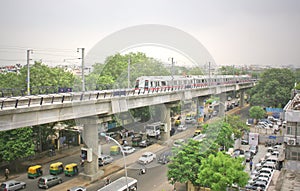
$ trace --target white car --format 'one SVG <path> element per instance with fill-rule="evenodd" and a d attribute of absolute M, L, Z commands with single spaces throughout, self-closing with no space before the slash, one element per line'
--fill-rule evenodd
<path fill-rule="evenodd" d="M 156 158 L 156 154 L 155 154 L 151 152 L 147 152 L 143 153 L 141 157 L 138 159 L 138 162 L 142 164 L 147 164 L 151 162 Z"/>
<path fill-rule="evenodd" d="M 186 117 L 185 122 L 185 123 L 190 124 L 195 123 L 196 122 L 194 118 L 190 117 Z"/>
<path fill-rule="evenodd" d="M 183 139 L 178 139 L 174 141 L 173 146 L 177 147 L 181 147 L 185 142 L 185 140 Z"/>
<path fill-rule="evenodd" d="M 187 127 L 183 125 L 179 125 L 177 129 L 179 131 L 183 131 L 187 129 Z"/>
<path fill-rule="evenodd" d="M 135 148 L 134 148 L 130 146 L 125 146 L 121 149 L 123 149 L 124 154 L 130 154 L 134 152 L 135 152 Z"/>

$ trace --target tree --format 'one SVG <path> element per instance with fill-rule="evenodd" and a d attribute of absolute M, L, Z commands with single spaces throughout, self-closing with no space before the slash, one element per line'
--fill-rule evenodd
<path fill-rule="evenodd" d="M 242 120 L 240 116 L 236 115 L 227 115 L 224 117 L 226 122 L 229 123 L 233 130 L 233 131 L 235 138 L 241 138 L 243 134 L 245 131 L 249 131 L 250 129 L 246 124 L 244 120 Z"/>
<path fill-rule="evenodd" d="M 256 122 L 259 118 L 260 119 L 264 117 L 266 112 L 265 112 L 263 108 L 259 106 L 254 106 L 249 109 L 249 113 L 250 117 L 256 119 Z"/>
<path fill-rule="evenodd" d="M 233 146 L 234 142 L 233 137 L 234 131 L 230 124 L 226 122 L 225 122 L 221 119 L 218 120 L 208 124 L 205 124 L 203 127 L 203 134 L 207 135 L 205 136 L 206 139 L 216 143 L 219 147 L 221 146 L 226 149 L 234 147 Z"/>
<path fill-rule="evenodd" d="M 210 142 L 206 141 L 201 142 L 190 139 L 188 143 L 184 145 L 177 150 L 173 150 L 173 155 L 174 155 L 171 159 L 172 162 L 168 164 L 168 173 L 167 171 L 168 180 L 171 181 L 171 184 L 175 184 L 175 182 L 186 183 L 190 180 L 193 185 L 197 186 L 199 184 L 195 181 L 199 178 L 197 178 L 202 159 L 206 157 L 210 154 L 218 152 L 217 151 L 217 145 L 213 143 L 211 144 Z"/>
<path fill-rule="evenodd" d="M 238 186 L 243 187 L 246 185 L 249 178 L 249 176 L 244 170 L 246 166 L 242 165 L 243 158 L 233 158 L 228 155 L 218 151 L 217 155 L 210 154 L 208 158 L 203 158 L 200 166 L 198 171 L 197 178 L 196 182 L 201 185 L 211 188 L 214 191 L 223 191 L 227 190 L 227 188 L 232 186 L 233 184 L 237 184 Z"/>
<path fill-rule="evenodd" d="M 205 138 L 200 141 L 196 141 L 192 139 L 185 145 L 184 145 L 177 150 L 173 150 L 174 155 L 171 160 L 172 161 L 168 166 L 168 180 L 170 180 L 173 185 L 175 182 L 186 183 L 189 181 L 196 187 L 200 190 L 199 186 L 204 185 L 200 182 L 196 180 L 200 179 L 198 178 L 201 163 L 206 158 L 210 155 L 216 155 L 221 145 L 222 147 L 229 148 L 233 147 L 234 140 L 233 140 L 232 136 L 234 132 L 233 128 L 231 127 L 229 123 L 225 122 L 220 119 L 209 124 L 205 124 L 203 127 L 203 134 L 205 134 Z"/>
<path fill-rule="evenodd" d="M 26 127 L 23 128 L 15 129 L 7 131 L 0 131 L 0 138 L 1 136 L 0 142 L 1 160 L 7 161 L 9 162 L 14 161 L 18 159 L 30 156 L 34 154 L 34 145 L 32 137 L 33 137 L 33 132 L 32 128 Z"/>
<path fill-rule="evenodd" d="M 282 108 L 289 100 L 291 91 L 294 86 L 295 79 L 294 74 L 291 70 L 287 69 L 280 69 L 274 68 L 272 69 L 268 69 L 263 72 L 259 80 L 257 85 L 253 87 L 250 91 L 250 104 L 253 105 L 259 105 L 265 107 L 278 107 Z"/>

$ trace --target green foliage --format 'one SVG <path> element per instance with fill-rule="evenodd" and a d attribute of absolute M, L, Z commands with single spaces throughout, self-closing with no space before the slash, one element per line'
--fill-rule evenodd
<path fill-rule="evenodd" d="M 189 181 L 195 186 L 205 185 L 198 181 L 199 169 L 203 159 L 207 158 L 210 155 L 216 155 L 220 146 L 224 146 L 225 148 L 229 148 L 233 147 L 234 141 L 232 137 L 233 133 L 237 132 L 244 129 L 238 122 L 234 123 L 234 127 L 231 127 L 231 125 L 221 120 L 217 120 L 209 124 L 204 124 L 202 133 L 206 135 L 202 141 L 189 140 L 189 142 L 178 150 L 174 150 L 175 155 L 172 159 L 172 163 L 168 164 L 168 178 L 173 185 L 176 182 L 185 183 Z M 235 120 L 237 117 L 230 117 L 229 121 Z"/>
<path fill-rule="evenodd" d="M 144 53 L 137 52 L 139 53 L 131 53 L 124 55 L 118 53 L 114 55 L 107 57 L 104 64 L 100 64 L 100 63 L 93 65 L 94 69 L 92 73 L 86 77 L 87 81 L 90 83 L 94 82 L 94 86 L 108 86 L 112 88 L 127 88 L 128 84 L 128 61 L 130 58 L 130 88 L 134 87 L 135 81 L 137 77 L 144 76 L 149 76 L 170 75 L 171 73 L 158 61 L 152 58 L 147 57 Z"/>
<path fill-rule="evenodd" d="M 230 124 L 227 123 L 221 120 L 218 120 L 211 123 L 203 125 L 203 134 L 206 134 L 206 139 L 214 142 L 218 145 L 226 148 L 230 148 L 233 147 L 234 141 L 232 138 L 234 131 Z"/>
<path fill-rule="evenodd" d="M 217 155 L 210 154 L 208 158 L 203 158 L 200 165 L 196 182 L 201 185 L 208 187 L 215 191 L 224 191 L 228 188 L 226 187 L 230 187 L 234 184 L 238 184 L 237 185 L 242 187 L 246 185 L 249 178 L 249 176 L 244 170 L 245 166 L 242 164 L 243 158 L 233 158 L 228 155 L 218 151 Z"/>
<path fill-rule="evenodd" d="M 6 131 L 0 131 L 0 135 L 1 139 L 0 140 L 0 144 L 1 160 L 7 161 L 11 161 L 22 158 L 30 156 L 34 154 L 34 146 L 32 138 L 33 136 L 33 130 L 28 127 L 24 127 L 26 128 L 22 128 Z"/>
<path fill-rule="evenodd" d="M 233 66 L 222 66 L 222 67 L 218 69 L 218 73 L 222 75 L 239 75 L 246 74 L 246 72 L 240 69 Z"/>
<path fill-rule="evenodd" d="M 251 129 L 245 124 L 244 120 L 242 120 L 240 116 L 236 115 L 226 115 L 225 117 L 225 121 L 230 124 L 230 125 L 233 130 L 233 131 L 235 138 L 241 138 L 243 134 L 243 132 L 248 131 Z"/>
<path fill-rule="evenodd" d="M 173 184 L 176 182 L 185 183 L 188 181 L 192 181 L 192 184 L 197 185 L 197 182 L 196 184 L 198 170 L 200 166 L 202 159 L 206 157 L 216 151 L 216 145 L 212 144 L 212 145 L 205 141 L 201 142 L 193 140 L 189 140 L 189 142 L 181 147 L 177 150 L 173 150 L 175 156 L 171 158 L 172 162 L 168 165 L 168 174 L 167 172 L 168 180 Z M 208 149 L 211 148 L 213 149 Z"/>
<path fill-rule="evenodd" d="M 291 89 L 293 88 L 295 80 L 294 74 L 291 70 L 287 69 L 278 69 L 272 68 L 274 69 L 268 69 L 263 72 L 257 85 L 251 89 L 250 94 L 250 104 L 253 105 L 258 105 L 266 107 L 283 107 L 288 101 L 290 97 Z"/>
<path fill-rule="evenodd" d="M 260 119 L 264 117 L 266 113 L 264 109 L 262 107 L 258 106 L 254 106 L 249 109 L 249 113 L 250 117 L 256 119 L 256 120 Z"/>

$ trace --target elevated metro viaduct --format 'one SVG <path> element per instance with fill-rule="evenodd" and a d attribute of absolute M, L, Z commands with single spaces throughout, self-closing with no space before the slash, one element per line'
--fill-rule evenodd
<path fill-rule="evenodd" d="M 123 95 L 116 95 L 115 91 L 102 91 L 74 93 L 66 94 L 44 95 L 1 99 L 2 105 L 0 112 L 0 130 L 2 131 L 24 127 L 32 126 L 54 122 L 75 119 L 81 124 L 83 124 L 83 138 L 87 147 L 92 149 L 93 159 L 97 159 L 87 163 L 84 169 L 84 173 L 92 180 L 99 178 L 104 172 L 98 171 L 98 153 L 99 149 L 98 136 L 98 131 L 99 123 L 109 120 L 111 115 L 126 112 L 131 109 L 154 105 L 159 106 L 162 113 L 161 121 L 167 124 L 167 127 L 162 135 L 162 141 L 168 141 L 171 127 L 170 116 L 170 108 L 180 101 L 186 101 L 197 98 L 199 104 L 203 104 L 204 99 L 211 95 L 220 95 L 220 102 L 219 115 L 223 117 L 225 110 L 226 92 L 236 91 L 240 91 L 240 106 L 244 105 L 244 91 L 254 86 L 254 82 L 246 82 L 248 83 L 233 84 L 193 89 L 185 89 L 173 91 L 149 92 L 137 95 L 133 90 L 126 91 Z"/>

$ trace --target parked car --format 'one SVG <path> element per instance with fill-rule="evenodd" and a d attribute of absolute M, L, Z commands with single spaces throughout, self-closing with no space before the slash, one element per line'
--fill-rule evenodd
<path fill-rule="evenodd" d="M 168 150 L 169 151 L 166 151 L 160 154 L 160 156 L 159 156 L 157 161 L 159 162 L 157 163 L 167 164 L 170 160 L 171 155 L 172 157 L 172 151 Z"/>
<path fill-rule="evenodd" d="M 248 145 L 249 144 L 248 140 L 242 139 L 241 142 L 242 145 Z"/>
<path fill-rule="evenodd" d="M 130 146 L 124 146 L 122 149 L 124 153 L 124 154 L 128 155 L 126 154 L 130 154 L 134 152 L 135 152 L 135 148 L 134 148 Z"/>
<path fill-rule="evenodd" d="M 151 145 L 155 143 L 151 140 L 149 139 L 147 139 L 142 141 L 139 143 L 140 148 L 141 147 L 146 147 Z"/>
<path fill-rule="evenodd" d="M 143 153 L 141 157 L 138 159 L 138 162 L 142 164 L 147 164 L 151 162 L 156 158 L 156 154 L 155 154 L 151 152 L 147 152 Z"/>
<path fill-rule="evenodd" d="M 8 180 L 10 181 L 3 182 L 0 187 L 0 191 L 13 191 L 21 189 L 24 189 L 26 187 L 26 183 L 21 181 L 13 180 Z"/>
<path fill-rule="evenodd" d="M 177 130 L 179 131 L 183 131 L 187 129 L 187 127 L 186 126 L 181 124 L 181 125 L 178 126 Z"/>
<path fill-rule="evenodd" d="M 38 186 L 39 188 L 43 188 L 48 189 L 48 188 L 56 185 L 62 183 L 62 181 L 61 177 L 53 175 L 46 175 L 48 176 L 44 176 L 40 178 L 39 178 L 38 182 Z"/>
<path fill-rule="evenodd" d="M 77 186 L 73 187 L 67 190 L 68 191 L 86 191 L 87 190 L 86 187 L 80 186 Z"/>
<path fill-rule="evenodd" d="M 109 155 L 101 155 L 98 159 L 98 164 L 99 166 L 103 166 L 107 164 L 112 163 L 114 159 Z"/>

